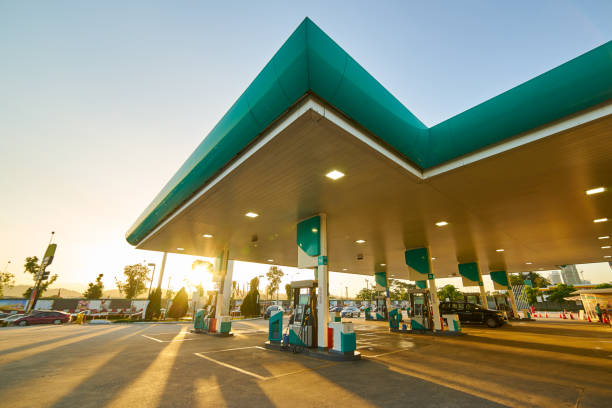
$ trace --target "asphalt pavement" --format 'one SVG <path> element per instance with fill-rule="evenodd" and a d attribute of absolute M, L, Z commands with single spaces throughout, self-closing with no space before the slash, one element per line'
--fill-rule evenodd
<path fill-rule="evenodd" d="M 262 320 L 233 322 L 234 337 L 222 338 L 190 333 L 188 324 L 138 324 L 39 326 L 0 329 L 0 406 L 13 407 L 224 407 L 287 407 L 396 406 L 443 407 L 609 407 L 612 400 L 612 331 L 596 324 L 560 321 L 516 322 L 501 328 L 465 327 L 466 336 L 456 337 L 389 333 L 384 323 L 352 319 L 355 323 L 358 347 L 364 359 L 354 362 L 330 362 L 298 354 L 268 350 L 262 347 L 267 337 L 267 322 Z"/>

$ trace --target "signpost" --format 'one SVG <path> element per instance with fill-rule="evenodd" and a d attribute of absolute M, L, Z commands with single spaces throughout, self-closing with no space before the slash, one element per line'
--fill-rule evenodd
<path fill-rule="evenodd" d="M 55 232 L 51 232 L 51 238 L 48 246 L 43 257 L 39 270 L 35 277 L 35 286 L 32 291 L 29 301 L 23 313 L 28 314 L 34 307 L 38 299 L 40 291 L 40 287 L 41 283 L 49 278 L 50 271 L 46 271 L 46 267 L 50 265 L 53 261 L 57 246 L 57 244 L 51 244 Z"/>

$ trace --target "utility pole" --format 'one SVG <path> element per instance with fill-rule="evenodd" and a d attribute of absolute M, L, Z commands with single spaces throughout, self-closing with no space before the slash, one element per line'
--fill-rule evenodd
<path fill-rule="evenodd" d="M 36 277 L 35 285 L 33 289 L 31 294 L 30 299 L 24 311 L 25 314 L 28 314 L 34 307 L 38 299 L 39 295 L 40 286 L 43 280 L 47 280 L 49 276 L 49 272 L 45 271 L 46 267 L 52 263 L 54 256 L 56 250 L 57 244 L 51 244 L 54 236 L 54 232 L 52 230 L 50 240 L 44 255 L 42 258 L 38 273 L 37 272 Z"/>

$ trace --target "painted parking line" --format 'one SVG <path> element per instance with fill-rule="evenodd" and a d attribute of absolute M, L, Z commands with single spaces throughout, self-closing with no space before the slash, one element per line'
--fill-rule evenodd
<path fill-rule="evenodd" d="M 389 351 L 391 352 L 382 353 L 374 355 L 368 355 L 362 354 L 362 357 L 369 358 L 376 358 L 392 354 L 400 353 L 401 352 L 411 349 L 409 346 L 408 348 L 404 348 L 399 350 Z"/>
<path fill-rule="evenodd" d="M 267 352 L 271 351 L 261 346 L 247 346 L 243 347 L 226 349 L 195 353 L 194 355 L 219 365 L 253 377 L 261 381 L 265 381 L 302 373 L 302 372 L 315 370 L 321 368 L 332 366 L 338 364 L 338 362 L 334 362 L 321 364 L 311 368 L 305 368 L 286 373 L 270 376 L 263 376 L 241 368 L 218 360 L 206 355 L 207 354 L 249 349 L 258 349 Z"/>
<path fill-rule="evenodd" d="M 248 371 L 227 363 L 222 362 L 218 360 L 212 358 L 201 353 L 193 353 L 197 356 L 212 362 L 219 365 L 253 377 L 260 380 L 265 380 L 270 377 L 264 377 L 252 372 Z"/>
<path fill-rule="evenodd" d="M 246 347 L 231 348 L 227 349 L 215 350 L 203 352 L 198 353 L 200 354 L 204 354 L 217 353 L 229 351 L 233 351 L 240 350 L 256 348 L 264 350 L 267 350 L 263 347 L 259 346 L 244 346 Z"/>
<path fill-rule="evenodd" d="M 154 341 L 161 343 L 166 343 L 173 342 L 184 341 L 195 340 L 192 338 L 175 339 L 169 340 L 162 340 L 149 336 L 142 334 L 141 336 Z"/>

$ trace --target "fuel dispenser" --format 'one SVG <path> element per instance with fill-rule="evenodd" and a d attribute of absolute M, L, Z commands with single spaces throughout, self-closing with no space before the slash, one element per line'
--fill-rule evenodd
<path fill-rule="evenodd" d="M 389 317 L 387 308 L 386 297 L 384 296 L 377 295 L 372 303 L 376 306 L 376 311 L 372 313 L 372 307 L 367 307 L 364 311 L 366 321 L 367 320 L 384 321 L 388 320 L 388 316 Z"/>
<path fill-rule="evenodd" d="M 293 292 L 293 314 L 290 319 L 289 324 L 289 333 L 288 342 L 293 348 L 316 347 L 317 343 L 317 315 L 316 311 L 317 293 L 316 295 L 317 282 L 313 280 L 305 280 L 303 281 L 296 281 L 291 283 L 291 289 Z"/>
<path fill-rule="evenodd" d="M 429 291 L 428 289 L 412 289 L 408 291 L 410 307 L 408 314 L 410 325 L 410 330 L 432 330 L 433 324 L 431 315 Z"/>

